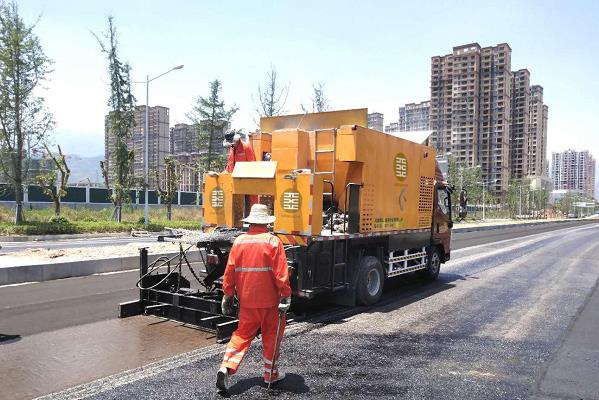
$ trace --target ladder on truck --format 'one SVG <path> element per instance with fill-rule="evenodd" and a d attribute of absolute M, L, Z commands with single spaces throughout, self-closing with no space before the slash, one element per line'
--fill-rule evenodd
<path fill-rule="evenodd" d="M 330 180 L 323 180 L 330 185 L 330 192 L 323 192 L 323 198 L 326 196 L 330 197 L 331 212 L 330 215 L 330 232 L 333 236 L 333 222 L 334 208 L 333 210 L 335 187 L 334 185 L 335 177 L 336 146 L 337 142 L 337 128 L 329 128 L 325 129 L 316 129 L 314 133 L 313 175 L 331 175 Z M 347 270 L 348 244 L 348 238 L 341 240 L 333 240 L 329 265 L 330 265 L 330 280 L 329 289 L 333 291 L 347 288 Z M 324 154 L 332 154 L 332 171 L 319 171 L 318 168 L 319 155 Z M 319 149 L 319 144 L 318 135 L 324 132 L 332 132 L 332 149 Z M 336 280 L 336 268 L 343 268 L 343 285 L 337 285 Z M 343 245 L 343 258 L 342 262 L 337 262 L 338 245 Z"/>

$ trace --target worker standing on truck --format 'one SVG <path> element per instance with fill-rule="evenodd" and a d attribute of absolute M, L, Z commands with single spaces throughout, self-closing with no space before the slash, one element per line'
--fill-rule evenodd
<path fill-rule="evenodd" d="M 232 130 L 225 133 L 225 138 L 222 146 L 230 148 L 227 164 L 225 168 L 225 172 L 232 173 L 236 162 L 243 161 L 256 161 L 254 150 L 248 142 L 241 140 L 241 133 Z M 248 209 L 259 201 L 257 195 L 249 195 L 245 196 L 247 204 L 246 213 Z"/>
<path fill-rule="evenodd" d="M 228 377 L 236 372 L 259 328 L 261 329 L 264 364 L 264 381 L 273 383 L 284 379 L 285 375 L 278 371 L 278 352 L 274 354 L 278 327 L 280 322 L 279 342 L 275 348 L 279 348 L 285 325 L 285 315 L 291 304 L 291 291 L 288 272 L 287 261 L 282 243 L 279 238 L 267 232 L 267 225 L 275 222 L 275 217 L 269 215 L 267 206 L 260 204 L 254 204 L 251 209 L 249 216 L 241 220 L 250 224 L 248 233 L 236 238 L 230 252 L 224 275 L 223 286 L 224 296 L 222 300 L 222 309 L 225 314 L 232 314 L 233 297 L 236 290 L 239 302 L 238 328 L 233 334 L 226 348 L 224 358 L 217 375 L 216 385 L 219 391 L 226 391 L 228 387 Z M 270 374 L 274 362 L 274 368 Z"/>

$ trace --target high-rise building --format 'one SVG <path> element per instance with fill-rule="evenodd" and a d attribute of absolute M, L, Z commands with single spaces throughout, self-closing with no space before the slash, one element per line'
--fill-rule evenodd
<path fill-rule="evenodd" d="M 161 175 L 164 171 L 164 158 L 170 153 L 169 132 L 169 109 L 161 106 L 149 107 L 148 146 L 148 182 L 151 187 L 155 185 L 155 171 L 158 170 Z M 144 179 L 145 139 L 145 116 L 146 106 L 136 106 L 134 114 L 135 124 L 132 134 L 127 140 L 127 148 L 134 151 L 133 173 L 134 177 L 140 179 Z M 105 159 L 107 163 L 110 178 L 112 179 L 114 173 L 113 160 L 113 155 L 115 148 L 115 140 L 114 136 L 110 134 L 110 125 L 108 114 L 105 118 Z"/>
<path fill-rule="evenodd" d="M 526 68 L 513 72 L 512 83 L 512 100 L 511 104 L 512 110 L 512 120 L 510 136 L 510 166 L 512 178 L 517 179 L 522 179 L 529 175 L 528 170 L 529 150 L 530 152 L 529 139 L 529 123 L 530 119 L 529 110 L 531 99 L 530 73 Z"/>
<path fill-rule="evenodd" d="M 384 131 L 389 133 L 400 132 L 400 129 L 399 122 L 391 122 L 389 125 L 385 126 L 385 130 Z"/>
<path fill-rule="evenodd" d="M 175 171 L 179 178 L 179 190 L 182 191 L 191 192 L 198 191 L 199 181 L 199 172 L 198 165 L 199 153 L 181 153 L 172 156 L 175 160 Z"/>
<path fill-rule="evenodd" d="M 546 162 L 547 134 L 547 127 L 548 107 L 543 102 L 543 87 L 538 85 L 531 86 L 531 96 L 529 110 L 529 135 L 528 176 L 537 176 L 544 175 Z"/>
<path fill-rule="evenodd" d="M 591 198 L 595 196 L 595 174 L 596 162 L 588 150 L 580 151 L 568 150 L 560 153 L 552 152 L 552 176 L 554 184 L 554 190 L 567 190 L 580 191 L 587 196 Z"/>
<path fill-rule="evenodd" d="M 482 176 L 489 190 L 498 195 L 505 194 L 510 176 L 518 178 L 544 175 L 547 119 L 542 102 L 542 87 L 536 86 L 530 87 L 530 74 L 527 70 L 511 71 L 511 47 L 505 43 L 483 48 L 477 43 L 454 47 L 452 54 L 431 57 L 431 91 L 430 124 L 432 143 L 441 154 L 451 153 L 457 162 L 467 167 L 481 166 Z M 535 134 L 537 140 L 532 139 L 534 115 L 531 109 L 539 105 L 533 100 L 540 87 L 540 110 Z M 531 169 L 531 155 L 536 157 L 534 163 L 539 163 L 540 167 Z"/>
<path fill-rule="evenodd" d="M 195 153 L 199 151 L 196 129 L 193 125 L 179 123 L 170 129 L 170 153 L 176 155 L 183 153 Z"/>
<path fill-rule="evenodd" d="M 382 113 L 374 112 L 368 114 L 368 128 L 383 132 L 384 126 L 384 116 Z"/>
<path fill-rule="evenodd" d="M 429 125 L 430 101 L 423 101 L 419 103 L 409 103 L 404 106 L 399 108 L 399 130 L 403 132 L 408 131 L 417 131 L 430 130 Z"/>

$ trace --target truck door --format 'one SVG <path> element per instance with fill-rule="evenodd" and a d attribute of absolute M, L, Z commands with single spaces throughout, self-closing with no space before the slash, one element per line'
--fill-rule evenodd
<path fill-rule="evenodd" d="M 451 210 L 451 197 L 447 187 L 438 184 L 435 191 L 435 197 L 433 219 L 433 239 L 434 243 L 442 244 L 444 250 L 445 260 L 449 260 L 451 236 L 451 229 L 453 225 Z"/>

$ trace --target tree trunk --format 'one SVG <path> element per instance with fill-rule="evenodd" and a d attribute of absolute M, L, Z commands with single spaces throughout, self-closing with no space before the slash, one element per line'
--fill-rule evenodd
<path fill-rule="evenodd" d="M 111 219 L 116 222 L 121 222 L 121 205 L 117 203 L 112 204 L 114 205 L 112 216 L 112 218 Z"/>
<path fill-rule="evenodd" d="M 168 203 L 167 204 L 167 220 L 170 221 L 171 221 L 172 215 L 172 206 L 170 202 Z"/>
<path fill-rule="evenodd" d="M 54 203 L 54 213 L 56 217 L 60 216 L 61 209 L 60 198 L 56 197 L 53 199 Z"/>
<path fill-rule="evenodd" d="M 19 225 L 24 222 L 23 209 L 23 203 L 22 205 L 23 197 L 23 187 L 20 181 L 15 181 L 15 198 L 16 202 L 15 221 L 15 225 Z"/>

